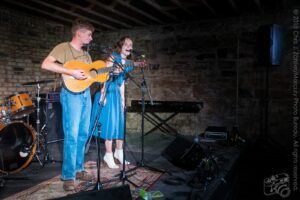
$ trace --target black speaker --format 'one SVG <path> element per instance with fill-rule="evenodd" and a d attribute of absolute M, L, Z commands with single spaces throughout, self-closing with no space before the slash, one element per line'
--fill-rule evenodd
<path fill-rule="evenodd" d="M 205 154 L 203 150 L 197 142 L 196 144 L 193 140 L 183 136 L 177 136 L 166 149 L 162 152 L 162 156 L 164 157 L 173 164 L 178 167 L 181 168 L 188 170 L 194 170 L 205 156 Z"/>
<path fill-rule="evenodd" d="M 62 125 L 62 111 L 60 102 L 49 102 L 45 104 L 46 108 L 45 107 L 46 113 L 46 117 L 45 122 L 46 128 L 45 132 L 46 132 L 47 147 L 49 155 L 49 159 L 55 161 L 62 161 L 63 157 L 63 145 L 64 135 Z"/>
<path fill-rule="evenodd" d="M 62 125 L 62 110 L 61 105 L 59 101 L 48 101 L 43 98 L 42 99 L 40 103 L 40 132 L 45 135 L 45 138 L 47 142 L 47 148 L 49 155 L 48 160 L 51 161 L 62 161 L 63 157 L 63 141 L 64 137 Z M 37 115 L 36 111 L 30 115 L 30 122 L 36 130 L 36 119 Z"/>
<path fill-rule="evenodd" d="M 271 65 L 275 66 L 281 64 L 282 60 L 284 33 L 284 28 L 280 25 L 274 24 L 270 24 L 272 25 L 266 25 L 259 27 L 258 32 L 257 46 L 258 58 L 258 62 L 261 64 L 269 66 Z"/>
<path fill-rule="evenodd" d="M 106 189 L 97 190 L 93 191 L 89 191 L 77 193 L 65 196 L 66 197 L 56 198 L 54 199 L 56 200 L 65 200 L 69 199 L 76 200 L 87 200 L 94 199 L 113 200 L 132 200 L 131 192 L 130 191 L 130 187 L 127 185 L 121 185 L 123 186 L 114 187 Z"/>

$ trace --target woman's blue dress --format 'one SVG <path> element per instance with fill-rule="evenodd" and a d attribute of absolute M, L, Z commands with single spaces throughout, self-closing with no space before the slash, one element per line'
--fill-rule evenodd
<path fill-rule="evenodd" d="M 125 67 L 125 70 L 118 74 L 114 74 L 110 76 L 109 80 L 105 83 L 106 91 L 106 102 L 104 106 L 100 106 L 100 101 L 99 103 L 101 93 L 99 92 L 96 93 L 94 99 L 91 117 L 90 130 L 90 135 L 98 136 L 98 128 L 97 126 L 93 132 L 95 121 L 97 117 L 99 109 L 101 109 L 99 118 L 98 123 L 99 121 L 101 127 L 100 136 L 101 138 L 106 140 L 119 139 L 124 139 L 124 111 L 122 107 L 121 93 L 120 88 L 123 82 L 125 81 L 126 75 L 129 71 L 133 70 L 132 66 L 129 67 Z M 121 59 L 120 54 L 114 53 L 112 54 L 116 63 L 121 63 Z M 125 65 L 129 65 L 126 62 Z"/>

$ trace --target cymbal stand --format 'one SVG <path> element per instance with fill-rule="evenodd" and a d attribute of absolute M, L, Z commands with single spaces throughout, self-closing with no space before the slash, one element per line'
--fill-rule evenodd
<path fill-rule="evenodd" d="M 41 99 L 40 94 L 40 85 L 41 84 L 37 83 L 37 98 L 36 96 L 37 101 L 37 105 L 36 120 L 36 140 L 33 142 L 35 142 L 37 146 L 37 150 L 35 156 L 36 157 L 38 161 L 41 166 L 44 166 L 44 162 L 43 164 L 40 159 L 38 154 L 42 153 L 41 152 L 40 145 L 40 135 L 41 137 L 40 130 L 40 103 Z"/>

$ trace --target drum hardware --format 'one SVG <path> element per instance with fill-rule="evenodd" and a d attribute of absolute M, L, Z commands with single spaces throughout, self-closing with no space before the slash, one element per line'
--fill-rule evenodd
<path fill-rule="evenodd" d="M 40 83 L 46 83 L 55 82 L 52 80 L 43 80 L 45 81 L 40 81 L 24 83 L 23 85 L 37 85 L 36 105 L 36 130 L 29 125 L 29 115 L 35 111 L 35 108 L 28 93 L 24 92 L 17 93 L 8 97 L 8 100 L 5 101 L 5 105 L 0 105 L 0 153 L 5 151 L 5 154 L 0 156 L 0 186 L 4 184 L 4 176 L 17 173 L 28 166 L 34 157 L 35 157 L 41 166 L 43 167 L 49 156 L 47 148 L 46 134 L 46 123 L 40 128 L 40 102 L 42 98 L 40 96 Z M 23 117 L 27 117 L 27 123 L 21 121 Z M 21 120 L 19 121 L 11 121 L 13 120 Z M 42 160 L 40 156 L 44 156 Z M 57 141 L 51 141 L 52 143 Z"/>
<path fill-rule="evenodd" d="M 31 84 L 36 83 L 37 88 L 36 101 L 37 101 L 36 108 L 36 133 L 37 135 L 36 140 L 35 142 L 37 146 L 37 150 L 35 156 L 41 166 L 44 166 L 44 162 L 41 161 L 39 157 L 39 156 L 41 153 L 41 146 L 40 139 L 41 135 L 40 126 L 40 103 L 41 99 L 40 94 L 40 85 L 41 81 L 36 81 L 38 82 L 31 82 L 26 84 Z M 46 150 L 44 147 L 44 151 Z"/>
<path fill-rule="evenodd" d="M 37 135 L 35 143 L 37 144 L 37 146 L 36 157 L 41 166 L 43 166 L 47 163 L 50 162 L 54 162 L 56 161 L 48 158 L 51 158 L 50 152 L 48 150 L 48 144 L 57 142 L 62 140 L 59 140 L 47 141 L 47 122 L 48 124 L 47 110 L 45 112 L 45 119 L 44 123 L 41 128 L 41 100 L 44 98 L 41 98 L 40 89 L 40 83 L 45 83 L 52 82 L 52 80 L 48 80 L 46 81 L 42 81 L 36 82 L 37 84 L 36 103 L 36 131 Z M 43 159 L 41 160 L 39 156 L 43 154 Z M 47 101 L 47 97 L 45 100 Z"/>
<path fill-rule="evenodd" d="M 40 83 L 53 82 L 53 81 L 48 80 L 46 81 L 42 81 L 26 83 L 23 85 L 37 84 L 36 113 L 36 130 L 29 125 L 29 115 L 36 110 L 29 96 L 26 92 L 17 93 L 8 97 L 8 100 L 5 101 L 5 106 L 0 104 L 0 153 L 5 152 L 4 156 L 1 153 L 0 172 L 0 186 L 4 182 L 3 175 L 13 174 L 17 173 L 29 165 L 33 158 L 36 158 L 40 165 L 43 167 L 48 154 L 45 135 L 46 124 L 44 124 L 40 130 L 40 103 L 41 99 L 40 94 Z M 20 120 L 25 117 L 27 117 L 27 123 Z M 11 121 L 18 119 L 19 121 Z M 45 156 L 42 159 L 41 156 Z"/>
<path fill-rule="evenodd" d="M 54 82 L 54 80 L 39 80 L 41 81 L 28 82 L 21 84 L 24 85 L 36 85 L 37 89 L 36 98 L 35 97 L 36 103 L 36 119 L 35 123 L 36 127 L 36 135 L 33 145 L 36 145 L 36 150 L 35 157 L 41 166 L 43 167 L 48 156 L 48 153 L 46 139 L 46 133 L 44 132 L 45 130 L 46 124 L 43 125 L 41 129 L 40 111 L 41 113 L 41 101 L 42 99 L 40 93 L 41 86 L 39 85 L 42 84 Z M 44 156 L 43 157 L 41 160 L 40 156 Z M 27 119 L 28 123 L 29 123 L 29 118 Z M 26 147 L 24 150 L 26 151 Z M 25 154 L 27 153 L 25 152 L 24 152 Z"/>
<path fill-rule="evenodd" d="M 55 81 L 53 80 L 39 80 L 41 81 L 28 82 L 21 84 L 24 85 L 35 85 L 47 83 L 51 83 Z"/>
<path fill-rule="evenodd" d="M 13 174 L 18 172 L 27 167 L 32 160 L 35 154 L 36 150 L 36 145 L 34 141 L 36 140 L 36 133 L 34 129 L 26 123 L 19 121 L 15 121 L 7 124 L 0 124 L 0 152 L 5 152 L 5 154 L 2 154 L 2 169 L 0 169 L 0 173 L 4 173 Z"/>
<path fill-rule="evenodd" d="M 10 118 L 11 112 L 9 108 L 10 107 L 4 106 L 0 106 L 0 124 L 6 124 L 10 123 Z"/>
<path fill-rule="evenodd" d="M 28 93 L 24 92 L 19 92 L 21 93 L 17 93 L 8 97 L 8 108 L 11 112 L 11 118 L 15 120 L 18 119 L 20 119 L 27 116 L 31 113 L 34 112 L 34 106 L 30 97 Z"/>

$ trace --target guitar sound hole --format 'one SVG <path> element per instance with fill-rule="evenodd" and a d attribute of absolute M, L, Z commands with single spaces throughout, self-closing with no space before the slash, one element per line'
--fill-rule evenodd
<path fill-rule="evenodd" d="M 96 69 L 91 69 L 90 72 L 90 77 L 92 77 L 92 78 L 97 76 L 98 74 Z"/>

